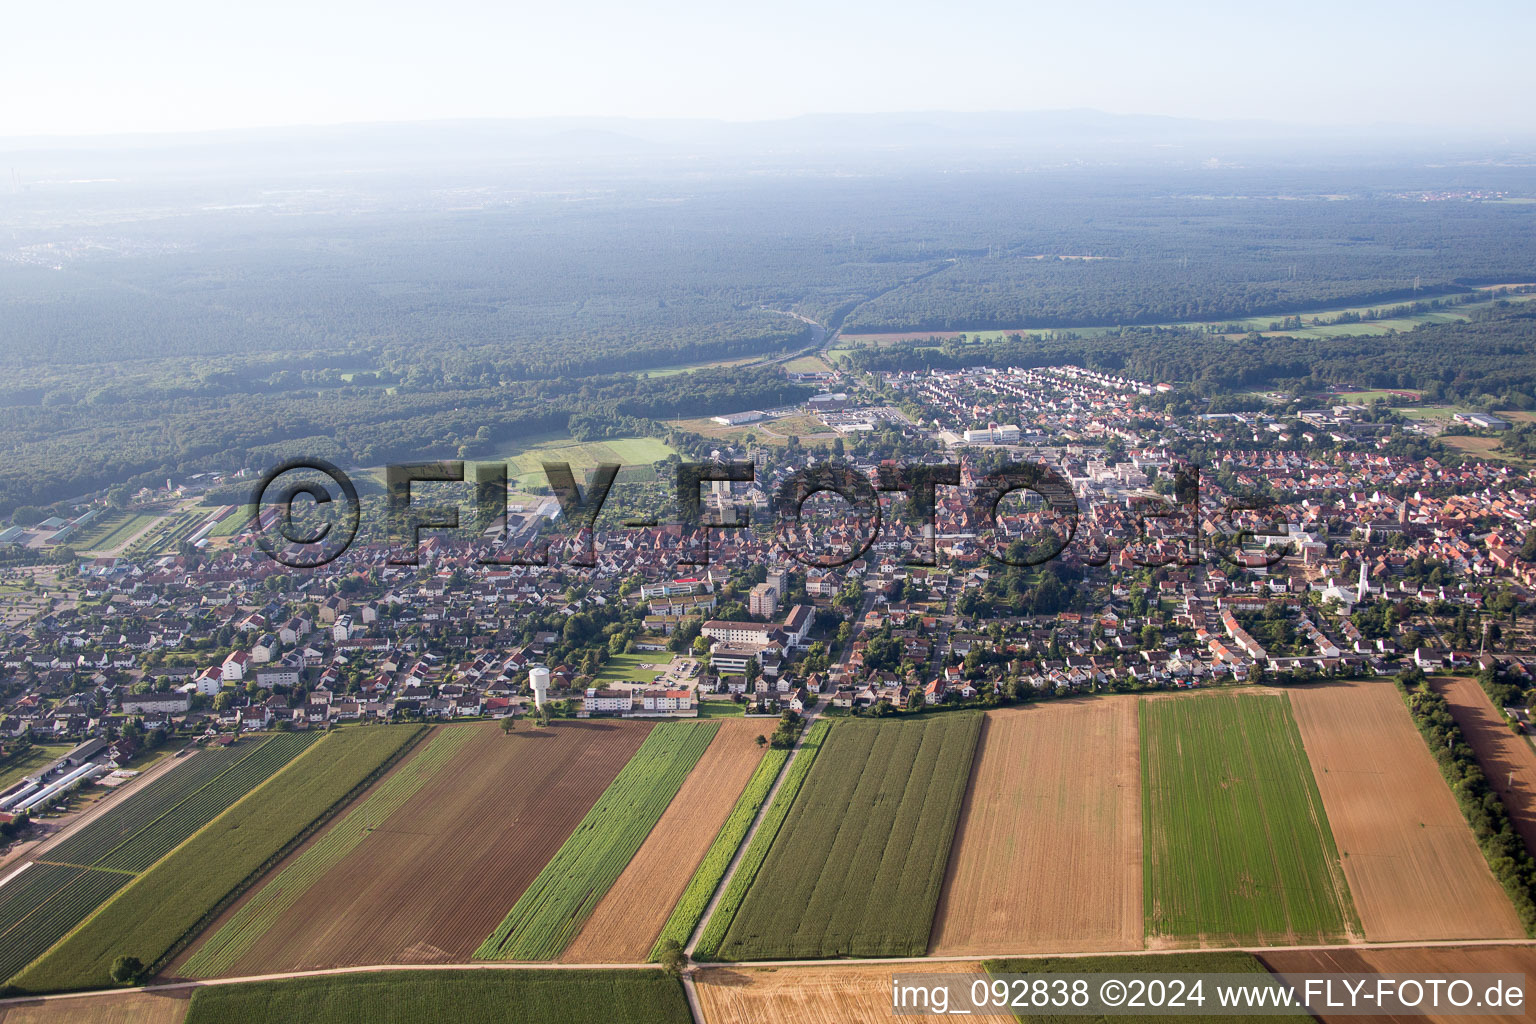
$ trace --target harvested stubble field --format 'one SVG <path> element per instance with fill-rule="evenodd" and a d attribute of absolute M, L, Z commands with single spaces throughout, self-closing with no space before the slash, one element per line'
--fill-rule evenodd
<path fill-rule="evenodd" d="M 655 970 L 438 970 L 347 974 L 201 988 L 193 996 L 187 1024 L 462 1024 L 692 1024 L 683 988 L 676 978 Z"/>
<path fill-rule="evenodd" d="M 181 1024 L 189 1007 L 190 993 L 178 991 L 170 994 L 140 992 L 103 994 L 64 1000 L 40 1001 L 0 1009 L 0 1024 Z"/>
<path fill-rule="evenodd" d="M 1536 946 L 1501 946 L 1449 947 L 1273 951 L 1262 954 L 1259 959 L 1274 973 L 1362 973 L 1407 974 L 1447 978 L 1470 973 L 1523 974 L 1527 977 L 1527 1003 L 1529 999 L 1529 979 L 1536 975 Z M 1474 1016 L 1427 1014 L 1421 1016 L 1390 1018 L 1375 1016 L 1340 1016 L 1323 1013 L 1320 1018 L 1326 1024 L 1360 1024 L 1373 1021 L 1402 1021 L 1406 1024 L 1467 1024 L 1470 1020 L 1483 1024 L 1521 1024 L 1530 1020 L 1528 1007 L 1520 1012 Z"/>
<path fill-rule="evenodd" d="M 782 958 L 916 956 L 926 953 L 936 907 L 983 717 L 973 712 L 945 714 L 915 722 L 898 719 L 842 721 L 832 730 L 720 947 L 720 958 L 729 960 Z"/>
<path fill-rule="evenodd" d="M 1476 679 L 1467 677 L 1435 678 L 1430 679 L 1432 687 L 1446 699 L 1453 717 L 1462 730 L 1490 784 L 1503 802 L 1528 851 L 1536 851 L 1536 752 L 1525 738 L 1514 733 L 1506 723 L 1501 712 L 1495 709 Z M 1510 785 L 1510 773 L 1514 772 L 1514 785 Z"/>
<path fill-rule="evenodd" d="M 934 929 L 932 953 L 942 955 L 1119 950 L 1139 948 L 1143 943 L 1141 802 L 1137 702 L 1128 698 L 1101 698 L 987 712 Z"/>
<path fill-rule="evenodd" d="M 1140 703 L 1143 789 L 1144 903 L 1149 944 L 1160 947 L 1196 944 L 1297 944 L 1341 941 L 1359 928 L 1321 800 L 1285 694 L 1214 692 L 1143 699 Z"/>
<path fill-rule="evenodd" d="M 1369 941 L 1432 939 L 1522 937 L 1524 933 L 1507 897 L 1489 870 L 1469 828 L 1391 682 L 1339 683 L 1294 689 L 1291 694 L 1293 710 L 1341 853 L 1343 867 Z"/>
<path fill-rule="evenodd" d="M 1251 953 L 1236 951 L 1200 951 L 1176 953 L 1022 958 L 987 960 L 982 963 L 990 975 L 1013 974 L 1037 975 L 1095 973 L 1163 975 L 1202 973 L 1264 976 L 1269 973 L 1263 962 Z M 1111 1024 L 1139 1019 L 1156 1021 L 1160 1024 L 1242 1024 L 1256 1020 L 1252 1015 L 1223 1015 L 1218 1013 L 1200 1012 L 1138 1015 L 1128 1012 L 1122 1014 L 1090 1016 L 1027 1012 L 1021 1007 L 1014 1018 L 1021 1024 Z M 1262 1019 L 1267 1022 L 1287 1022 L 1291 1024 L 1312 1024 L 1313 1018 L 1304 1011 L 1291 1014 L 1265 1014 Z M 1215 1001 L 1207 990 L 1204 996 L 1206 1010 Z"/>
<path fill-rule="evenodd" d="M 221 976 L 385 963 L 464 962 L 531 882 L 650 732 L 648 722 L 561 722 L 548 729 L 520 728 L 507 735 L 494 723 L 447 726 L 452 756 L 435 766 L 405 800 L 308 885 L 308 896 L 276 914 L 232 962 L 211 952 L 207 960 L 174 966 L 171 975 L 210 962 Z M 395 776 L 413 771 L 407 760 L 375 784 L 356 807 L 383 791 L 399 791 Z M 227 912 L 208 934 L 215 937 L 266 890 L 264 885 Z M 285 861 L 283 873 L 328 839 L 329 830 Z M 436 736 L 417 755 L 434 750 Z"/>
<path fill-rule="evenodd" d="M 762 722 L 736 719 L 720 721 L 718 732 L 641 847 L 600 902 L 561 958 L 570 963 L 634 963 L 646 959 L 664 924 L 765 752 L 755 740 L 767 731 Z"/>
<path fill-rule="evenodd" d="M 720 722 L 672 722 L 657 724 L 640 747 L 499 924 L 474 953 L 477 958 L 497 960 L 548 960 L 559 956 L 643 844 L 719 730 Z"/>
<path fill-rule="evenodd" d="M 769 1021 L 785 1024 L 886 1024 L 893 1020 L 931 1024 L 955 1018 L 941 1014 L 892 1016 L 891 978 L 894 965 L 854 965 L 774 968 L 729 967 L 704 969 L 693 977 L 705 1024 L 762 1024 Z M 912 973 L 955 974 L 978 978 L 986 977 L 978 962 L 909 964 Z M 1008 1014 L 1001 1017 L 979 1017 L 985 1020 L 1012 1020 Z"/>

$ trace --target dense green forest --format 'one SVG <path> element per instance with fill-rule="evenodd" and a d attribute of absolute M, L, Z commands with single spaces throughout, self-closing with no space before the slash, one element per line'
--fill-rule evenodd
<path fill-rule="evenodd" d="M 703 415 L 800 401 L 814 390 L 793 384 L 775 370 L 706 370 L 654 379 L 619 376 L 557 380 L 486 387 L 439 387 L 391 394 L 378 387 L 292 388 L 254 392 L 223 390 L 194 395 L 125 394 L 121 400 L 70 405 L 0 408 L 0 432 L 12 442 L 12 453 L 0 470 L 0 509 L 55 500 L 122 483 L 141 485 L 196 471 L 262 470 L 290 456 L 316 456 L 348 465 L 373 465 L 400 460 L 487 456 L 535 435 L 566 431 L 584 439 L 660 432 L 655 421 L 673 417 Z"/>
<path fill-rule="evenodd" d="M 1324 171 L 1190 173 L 925 173 L 830 176 L 678 176 L 532 191 L 494 185 L 373 195 L 367 180 L 281 193 L 229 191 L 184 205 L 117 185 L 82 212 L 47 193 L 16 197 L 0 247 L 0 431 L 9 457 L 0 472 L 0 511 L 185 472 L 260 467 L 289 454 L 316 454 L 351 463 L 486 453 L 529 433 L 644 430 L 651 421 L 779 404 L 799 394 L 770 362 L 810 347 L 831 328 L 924 330 L 1045 325 L 1062 329 L 1055 339 L 901 345 L 854 355 L 864 369 L 1070 360 L 1210 389 L 1325 383 L 1427 387 L 1437 396 L 1471 399 L 1532 391 L 1533 319 L 1497 308 L 1468 323 L 1379 338 L 1233 341 L 1183 331 L 1124 328 L 1086 341 L 1072 337 L 1072 327 L 1301 312 L 1326 306 L 1464 294 L 1475 283 L 1536 281 L 1536 205 L 1457 198 L 1427 203 L 1410 190 L 1474 173 L 1406 168 L 1343 181 Z M 755 368 L 646 377 L 647 372 L 732 359 L 756 360 Z M 1477 168 L 1478 184 L 1509 185 L 1510 169 Z"/>

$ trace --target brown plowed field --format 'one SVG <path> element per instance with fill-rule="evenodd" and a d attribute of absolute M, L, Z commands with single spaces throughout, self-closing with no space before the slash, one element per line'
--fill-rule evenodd
<path fill-rule="evenodd" d="M 887 1024 L 892 1021 L 936 1023 L 956 1018 L 937 1014 L 892 1016 L 892 975 L 897 969 L 907 973 L 985 975 L 979 963 L 924 963 L 906 965 L 830 966 L 776 968 L 713 968 L 699 971 L 694 978 L 705 1024 Z M 972 1015 L 966 1019 L 1000 1019 L 985 1015 Z"/>
<path fill-rule="evenodd" d="M 1435 977 L 1445 977 L 1468 973 L 1523 974 L 1529 979 L 1536 974 L 1536 946 L 1482 946 L 1478 947 L 1457 947 L 1399 948 L 1380 950 L 1351 950 L 1267 952 L 1257 956 L 1274 973 L 1358 973 L 1413 974 Z M 1331 1016 L 1325 1012 L 1320 1019 L 1327 1024 L 1367 1024 L 1373 1022 L 1400 1024 L 1431 1024 L 1442 1021 L 1448 1024 L 1466 1024 L 1471 1021 L 1503 1024 L 1530 1021 L 1524 1009 L 1507 1015 Z"/>
<path fill-rule="evenodd" d="M 0 1024 L 180 1024 L 187 1012 L 191 991 L 179 991 L 170 994 L 122 993 L 43 1001 L 0 1009 Z"/>
<path fill-rule="evenodd" d="M 1140 948 L 1144 937 L 1138 711 L 1135 699 L 1101 698 L 987 712 L 933 933 L 932 952 L 939 955 L 1083 952 Z"/>
<path fill-rule="evenodd" d="M 479 730 L 426 785 L 313 885 L 297 904 L 285 911 L 226 975 L 237 976 L 295 970 L 391 963 L 467 962 L 642 743 L 652 724 L 638 721 L 563 721 L 543 730 L 524 725 L 508 736 L 495 724 L 453 727 Z"/>
<path fill-rule="evenodd" d="M 1448 701 L 1453 716 L 1463 732 L 1485 774 L 1503 802 L 1528 850 L 1536 854 L 1536 752 L 1525 737 L 1515 734 L 1505 722 L 1502 711 L 1496 710 L 1476 679 L 1465 677 L 1431 679 L 1431 686 Z M 1513 788 L 1509 783 L 1511 770 L 1515 773 Z"/>
<path fill-rule="evenodd" d="M 1402 941 L 1420 939 L 1517 938 L 1525 935 L 1513 908 L 1488 867 L 1461 812 L 1411 720 L 1396 687 L 1388 681 L 1338 683 L 1290 690 L 1292 706 L 1368 941 Z"/>
<path fill-rule="evenodd" d="M 560 959 L 569 963 L 632 963 L 645 961 L 672 910 L 765 752 L 755 739 L 767 731 L 760 720 L 723 719 L 715 737 L 645 841 Z"/>

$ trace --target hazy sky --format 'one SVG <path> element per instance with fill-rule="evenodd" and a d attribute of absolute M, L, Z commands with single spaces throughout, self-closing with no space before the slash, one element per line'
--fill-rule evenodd
<path fill-rule="evenodd" d="M 1533 0 L 1490 0 L 1467 10 L 1424 0 L 1288 0 L 1284 3 L 1087 0 L 964 0 L 740 3 L 600 0 L 414 0 L 312 0 L 235 4 L 204 0 L 31 0 L 7 4 L 0 44 L 0 136 L 192 129 L 387 120 L 558 115 L 696 116 L 748 120 L 821 112 L 1097 108 L 1113 112 L 1340 123 L 1381 121 L 1531 127 L 1536 65 L 1530 54 L 1536 10 Z"/>

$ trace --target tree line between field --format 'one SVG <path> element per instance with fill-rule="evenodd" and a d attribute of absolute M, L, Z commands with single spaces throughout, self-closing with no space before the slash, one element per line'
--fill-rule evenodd
<path fill-rule="evenodd" d="M 1536 936 L 1536 859 L 1527 851 L 1503 803 L 1490 784 L 1444 698 L 1430 687 L 1421 669 L 1411 666 L 1397 677 L 1397 683 L 1404 696 L 1412 718 L 1458 802 L 1493 873 L 1508 894 L 1528 936 Z"/>

